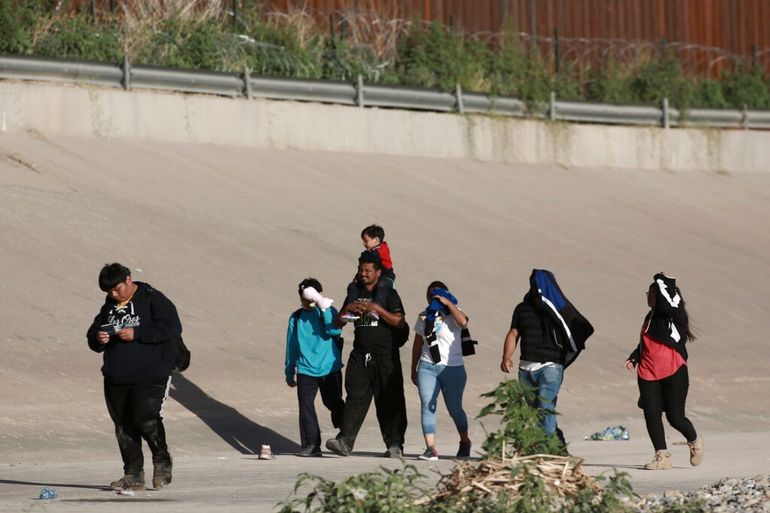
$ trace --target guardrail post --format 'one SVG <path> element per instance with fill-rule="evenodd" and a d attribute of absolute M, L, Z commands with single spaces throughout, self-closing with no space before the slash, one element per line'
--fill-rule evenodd
<path fill-rule="evenodd" d="M 557 118 L 556 107 L 556 94 L 553 90 L 550 94 L 549 115 L 549 119 L 554 122 Z"/>
<path fill-rule="evenodd" d="M 664 129 L 670 129 L 669 109 L 669 105 L 668 98 L 664 98 L 662 105 L 662 121 Z"/>
<path fill-rule="evenodd" d="M 364 106 L 364 96 L 363 77 L 359 74 L 357 78 L 356 87 L 356 105 L 361 108 L 365 107 Z"/>
<path fill-rule="evenodd" d="M 250 100 L 253 98 L 252 92 L 252 88 L 250 80 L 250 69 L 245 65 L 243 75 L 244 89 L 244 93 L 247 99 Z"/>
<path fill-rule="evenodd" d="M 462 94 L 462 89 L 460 84 L 456 84 L 455 92 L 456 102 L 456 109 L 458 113 L 463 114 L 464 112 L 464 104 Z"/>
<path fill-rule="evenodd" d="M 123 86 L 125 91 L 131 91 L 131 65 L 127 55 L 124 55 L 123 66 L 122 65 L 123 71 Z"/>
<path fill-rule="evenodd" d="M 745 102 L 742 106 L 742 126 L 744 130 L 748 130 L 749 128 L 749 118 L 748 107 L 746 103 Z"/>

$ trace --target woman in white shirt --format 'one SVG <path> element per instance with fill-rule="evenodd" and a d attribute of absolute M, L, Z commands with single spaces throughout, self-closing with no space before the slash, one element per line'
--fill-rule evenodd
<path fill-rule="evenodd" d="M 429 305 L 419 316 L 414 325 L 415 337 L 412 351 L 411 380 L 418 388 L 421 404 L 421 422 L 427 450 L 417 458 L 425 460 L 438 460 L 435 438 L 437 401 L 439 393 L 443 395 L 445 404 L 460 436 L 460 443 L 456 458 L 466 458 L 470 456 L 471 442 L 468 436 L 468 423 L 466 414 L 462 406 L 462 398 L 467 379 L 462 353 L 461 338 L 462 329 L 467 326 L 469 318 L 457 305 L 457 301 L 443 282 L 435 281 L 427 287 L 426 298 Z"/>

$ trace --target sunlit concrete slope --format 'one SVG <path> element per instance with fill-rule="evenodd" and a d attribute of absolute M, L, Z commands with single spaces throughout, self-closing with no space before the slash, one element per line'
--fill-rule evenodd
<path fill-rule="evenodd" d="M 286 320 L 298 304 L 295 285 L 305 276 L 316 276 L 339 305 L 355 268 L 361 228 L 371 223 L 383 224 L 393 253 L 397 281 L 410 325 L 423 306 L 425 285 L 436 278 L 447 282 L 471 318 L 472 332 L 479 341 L 478 355 L 468 358 L 467 410 L 474 416 L 485 402 L 478 397 L 505 377 L 499 370 L 501 346 L 514 307 L 526 290 L 532 267 L 552 269 L 569 298 L 593 323 L 597 332 L 568 374 L 558 405 L 566 424 L 603 426 L 639 416 L 635 378 L 623 368 L 623 361 L 636 344 L 645 308 L 644 292 L 655 271 L 677 275 L 700 338 L 690 349 L 690 417 L 711 429 L 759 429 L 769 423 L 767 362 L 770 298 L 770 173 L 684 172 L 553 168 L 408 157 L 46 136 L 38 132 L 0 133 L 0 454 L 6 462 L 68 458 L 117 457 L 101 389 L 100 356 L 87 349 L 84 333 L 104 298 L 96 283 L 101 264 L 117 260 L 132 267 L 135 279 L 151 283 L 176 301 L 193 355 L 192 367 L 176 381 L 167 413 L 177 455 L 233 449 L 248 453 L 262 440 L 289 450 L 297 439 L 295 394 L 282 381 Z M 410 414 L 409 443 L 420 446 L 417 390 L 406 384 Z M 377 447 L 376 424 L 369 418 L 363 437 Z M 403 366 L 408 370 L 409 347 L 402 349 Z M 352 346 L 352 332 L 346 328 L 346 351 Z M 442 416 L 442 429 L 451 432 L 451 423 Z"/>

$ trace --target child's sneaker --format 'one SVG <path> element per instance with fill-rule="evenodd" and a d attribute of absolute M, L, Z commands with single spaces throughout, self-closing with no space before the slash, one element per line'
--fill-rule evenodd
<path fill-rule="evenodd" d="M 439 458 L 438 453 L 436 449 L 431 447 L 427 447 L 424 453 L 418 456 L 418 459 L 422 460 L 431 461 L 437 461 Z"/>
<path fill-rule="evenodd" d="M 275 458 L 271 450 L 271 449 L 270 445 L 262 445 L 258 456 L 258 459 L 263 460 L 270 460 L 275 459 Z"/>
<path fill-rule="evenodd" d="M 344 322 L 352 322 L 357 320 L 360 319 L 360 316 L 356 314 L 352 313 L 347 313 L 340 315 L 340 319 Z"/>

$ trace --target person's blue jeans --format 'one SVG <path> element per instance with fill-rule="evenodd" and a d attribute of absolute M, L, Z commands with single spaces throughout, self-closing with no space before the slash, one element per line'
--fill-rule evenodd
<path fill-rule="evenodd" d="M 418 368 L 417 379 L 421 405 L 421 421 L 423 434 L 436 434 L 436 413 L 438 394 L 442 393 L 446 407 L 459 433 L 466 433 L 468 429 L 468 423 L 466 414 L 462 406 L 462 397 L 467 380 L 467 376 L 464 366 L 454 366 L 438 365 L 420 360 Z"/>
<path fill-rule="evenodd" d="M 556 434 L 563 443 L 564 441 L 563 435 L 557 424 L 557 420 L 555 410 L 558 393 L 563 380 L 564 366 L 559 364 L 551 364 L 532 372 L 519 368 L 519 381 L 529 385 L 535 389 L 537 397 L 532 406 L 541 408 L 546 412 L 543 417 L 542 424 L 544 431 L 548 434 Z"/>

